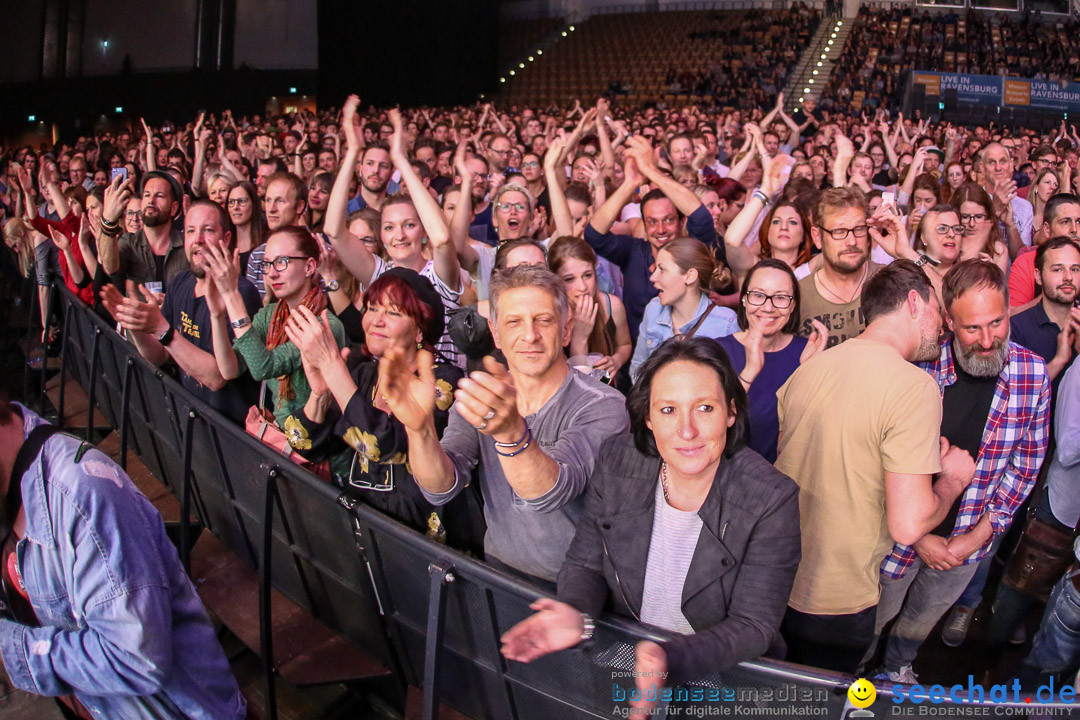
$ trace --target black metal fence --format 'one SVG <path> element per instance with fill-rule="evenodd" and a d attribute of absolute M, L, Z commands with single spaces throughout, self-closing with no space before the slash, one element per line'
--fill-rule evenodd
<path fill-rule="evenodd" d="M 499 651 L 499 636 L 530 613 L 528 604 L 545 593 L 403 526 L 337 490 L 278 455 L 187 392 L 179 383 L 142 359 L 132 345 L 62 286 L 52 291 L 63 322 L 62 375 L 75 378 L 121 438 L 181 502 L 181 559 L 188 564 L 193 531 L 184 520 L 191 515 L 261 577 L 259 616 L 267 681 L 273 698 L 273 650 L 269 642 L 271 586 L 316 619 L 366 651 L 405 684 L 423 687 L 424 717 L 436 717 L 441 702 L 474 718 L 541 720 L 613 717 L 633 694 L 633 646 L 642 639 L 663 640 L 671 636 L 609 615 L 599 619 L 592 649 L 556 653 L 527 665 L 504 660 Z M 853 677 L 762 659 L 737 666 L 679 691 L 688 698 L 669 706 L 668 715 L 783 715 L 781 708 L 801 707 L 801 715 L 838 718 L 851 715 L 844 701 Z M 878 716 L 889 713 L 889 690 L 879 687 Z"/>

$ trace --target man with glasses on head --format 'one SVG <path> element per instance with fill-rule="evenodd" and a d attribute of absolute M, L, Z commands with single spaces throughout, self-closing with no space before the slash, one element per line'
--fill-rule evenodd
<path fill-rule="evenodd" d="M 800 334 L 808 337 L 813 331 L 812 320 L 817 319 L 829 330 L 829 347 L 836 345 L 860 334 L 865 326 L 861 305 L 861 293 L 866 282 L 881 266 L 868 260 L 870 241 L 866 202 L 863 193 L 853 187 L 828 189 L 822 193 L 813 208 L 811 235 L 813 242 L 822 251 L 823 267 L 800 281 Z"/>

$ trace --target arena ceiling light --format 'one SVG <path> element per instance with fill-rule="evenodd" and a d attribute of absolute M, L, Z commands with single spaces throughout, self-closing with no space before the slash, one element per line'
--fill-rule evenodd
<path fill-rule="evenodd" d="M 808 94 L 810 92 L 810 88 L 809 87 L 805 87 L 807 88 L 804 88 L 804 94 Z"/>
<path fill-rule="evenodd" d="M 568 33 L 566 31 L 562 31 L 561 35 L 563 36 L 561 37 L 567 37 Z"/>
<path fill-rule="evenodd" d="M 516 72 L 515 70 L 511 70 L 508 74 L 512 76 L 516 74 Z"/>
<path fill-rule="evenodd" d="M 28 115 L 27 121 L 32 122 L 36 121 L 36 115 Z"/>
<path fill-rule="evenodd" d="M 822 61 L 818 61 L 817 63 L 817 67 L 822 67 L 823 65 Z"/>
<path fill-rule="evenodd" d="M 819 74 L 819 71 L 816 69 L 814 69 L 812 73 L 815 76 Z"/>
<path fill-rule="evenodd" d="M 543 53 L 542 49 L 538 49 L 536 52 L 536 55 L 542 55 Z"/>
<path fill-rule="evenodd" d="M 524 69 L 525 66 L 524 63 L 519 63 L 519 68 Z"/>
<path fill-rule="evenodd" d="M 572 33 L 576 29 L 574 25 L 570 25 L 569 28 L 569 29 Z"/>
<path fill-rule="evenodd" d="M 505 77 L 501 77 L 500 80 L 501 83 L 505 83 L 506 82 L 506 78 Z"/>
<path fill-rule="evenodd" d="M 122 113 L 123 111 L 123 107 L 121 106 L 116 106 L 115 108 L 115 112 L 118 114 Z"/>
<path fill-rule="evenodd" d="M 528 59 L 529 62 L 533 62 L 535 60 L 534 56 L 529 56 Z"/>

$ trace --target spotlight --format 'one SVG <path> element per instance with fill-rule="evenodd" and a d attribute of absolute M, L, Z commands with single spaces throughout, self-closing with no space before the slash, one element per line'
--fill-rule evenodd
<path fill-rule="evenodd" d="M 519 63 L 519 68 L 523 68 L 522 69 L 525 67 L 524 63 Z"/>
<path fill-rule="evenodd" d="M 36 115 L 29 115 L 27 119 L 28 119 L 28 121 L 32 122 L 36 121 Z"/>
<path fill-rule="evenodd" d="M 289 90 L 290 94 L 296 94 L 297 92 L 297 88 L 295 87 L 290 87 Z"/>
<path fill-rule="evenodd" d="M 115 112 L 118 113 L 118 114 L 123 112 L 123 107 L 121 106 L 116 106 L 115 108 Z"/>
<path fill-rule="evenodd" d="M 808 94 L 810 92 L 810 88 L 809 87 L 805 87 L 807 88 L 804 88 L 804 94 Z"/>
<path fill-rule="evenodd" d="M 501 83 L 505 83 L 506 82 L 506 78 L 505 77 L 501 77 L 500 80 Z"/>
<path fill-rule="evenodd" d="M 823 65 L 822 61 L 818 61 L 817 63 L 817 67 L 822 67 Z"/>
<path fill-rule="evenodd" d="M 574 25 L 570 25 L 572 26 L 569 26 L 569 29 L 572 33 L 576 29 Z"/>
<path fill-rule="evenodd" d="M 815 70 L 813 70 L 812 74 L 815 76 L 819 74 L 819 72 L 816 68 Z"/>
<path fill-rule="evenodd" d="M 563 36 L 561 37 L 567 37 L 568 33 L 566 31 L 562 31 L 561 35 Z"/>
<path fill-rule="evenodd" d="M 815 82 L 813 78 L 812 78 L 808 80 L 809 84 L 813 84 Z"/>
<path fill-rule="evenodd" d="M 511 70 L 509 73 L 509 75 L 513 76 L 517 73 L 516 72 L 515 70 Z"/>
<path fill-rule="evenodd" d="M 539 49 L 536 51 L 536 55 L 538 55 L 538 56 L 543 54 L 543 51 Z"/>
<path fill-rule="evenodd" d="M 535 60 L 534 56 L 529 56 L 528 59 L 529 62 L 533 62 Z"/>

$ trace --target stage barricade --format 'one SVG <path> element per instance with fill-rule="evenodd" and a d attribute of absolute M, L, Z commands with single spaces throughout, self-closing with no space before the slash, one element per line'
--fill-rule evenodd
<path fill-rule="evenodd" d="M 643 640 L 664 641 L 672 636 L 613 616 L 600 617 L 591 646 L 546 656 L 528 665 L 504 660 L 500 653 L 500 635 L 530 614 L 529 604 L 544 593 L 537 588 L 403 526 L 281 457 L 186 391 L 181 384 L 141 358 L 134 346 L 61 286 L 53 292 L 64 322 L 64 373 L 80 383 L 115 429 L 174 495 L 203 528 L 181 528 L 181 557 L 187 564 L 196 533 L 205 528 L 267 584 L 254 612 L 265 629 L 269 624 L 269 603 L 263 601 L 270 585 L 325 626 L 354 643 L 395 675 L 400 684 L 423 687 L 425 717 L 435 717 L 440 702 L 475 718 L 534 720 L 608 718 L 634 693 L 634 645 Z M 762 716 L 793 704 L 821 709 L 812 716 L 841 718 L 851 677 L 767 659 L 741 664 L 691 684 L 676 705 L 688 715 L 747 714 Z M 879 686 L 876 710 L 888 713 L 890 690 Z M 729 712 L 704 712 L 729 703 Z M 757 712 L 731 712 L 737 705 Z"/>

